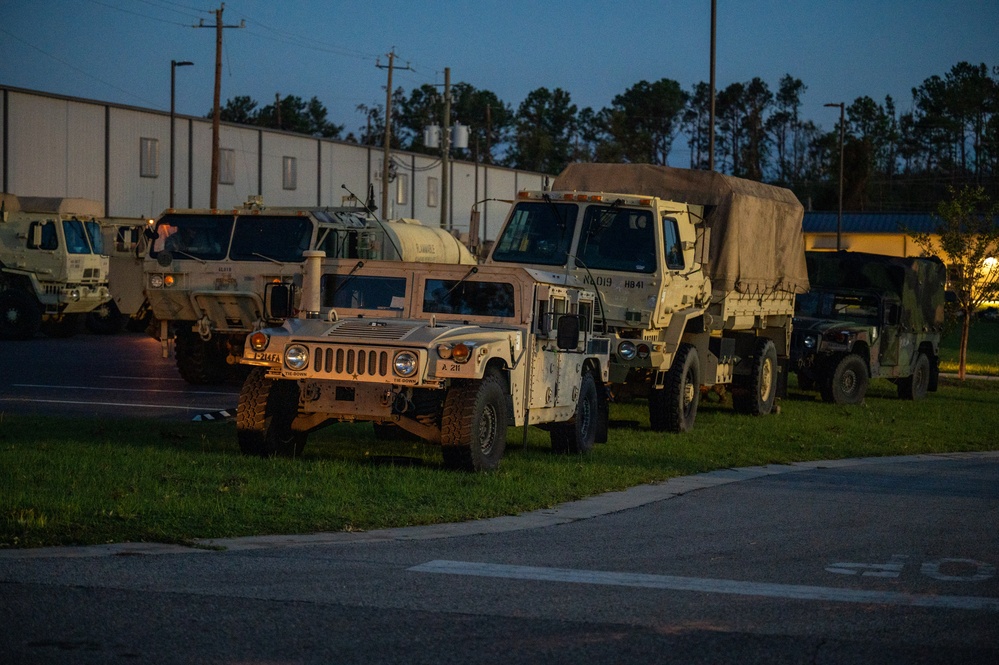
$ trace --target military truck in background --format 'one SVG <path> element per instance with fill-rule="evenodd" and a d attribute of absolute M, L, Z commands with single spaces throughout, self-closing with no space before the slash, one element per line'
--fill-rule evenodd
<path fill-rule="evenodd" d="M 133 332 L 145 331 L 152 320 L 152 314 L 143 289 L 143 257 L 148 248 L 149 237 L 143 232 L 154 224 L 155 220 L 143 218 L 105 218 L 102 224 L 103 248 L 109 259 L 108 285 L 111 296 L 109 300 L 88 313 L 86 320 L 86 328 L 95 334 L 115 334 L 127 329 Z"/>
<path fill-rule="evenodd" d="M 806 256 L 811 290 L 798 298 L 792 338 L 792 366 L 802 390 L 818 389 L 824 401 L 840 404 L 856 404 L 864 400 L 870 378 L 886 378 L 896 383 L 899 397 L 916 400 L 937 389 L 939 373 L 939 344 L 944 324 L 946 272 L 944 264 L 937 258 L 897 257 L 855 252 L 808 252 Z"/>
<path fill-rule="evenodd" d="M 553 450 L 563 453 L 584 453 L 606 436 L 606 403 L 599 400 L 607 377 L 608 341 L 594 334 L 595 295 L 592 290 L 537 280 L 526 269 L 504 266 L 439 265 L 413 262 L 360 261 L 323 263 L 322 252 L 307 253 L 299 316 L 248 335 L 241 362 L 254 368 L 242 387 L 236 419 L 238 442 L 245 455 L 300 455 L 309 432 L 335 421 L 364 422 L 393 426 L 440 446 L 446 467 L 483 471 L 496 469 L 504 452 L 508 425 L 548 428 Z"/>
<path fill-rule="evenodd" d="M 474 257 L 451 235 L 440 229 L 421 226 L 416 220 L 380 221 L 359 204 L 340 207 L 266 207 L 259 197 L 251 197 L 243 206 L 232 209 L 167 209 L 148 230 L 149 248 L 144 261 L 144 288 L 149 307 L 160 327 L 159 336 L 165 357 L 172 339 L 179 373 L 188 383 L 201 384 L 241 381 L 246 369 L 237 364 L 247 335 L 258 327 L 281 322 L 267 313 L 293 314 L 298 304 L 290 302 L 271 307 L 273 285 L 300 286 L 304 251 L 323 250 L 330 261 L 382 259 L 474 263 Z M 279 294 L 298 294 L 301 289 L 280 289 Z"/>
<path fill-rule="evenodd" d="M 28 339 L 40 330 L 51 336 L 68 336 L 78 331 L 83 316 L 109 299 L 108 280 L 108 257 L 103 255 L 100 220 L 104 213 L 102 204 L 88 199 L 17 196 L 0 192 L 0 339 Z"/>
<path fill-rule="evenodd" d="M 551 191 L 520 191 L 485 265 L 525 268 L 536 279 L 596 291 L 598 330 L 611 338 L 609 385 L 612 398 L 647 397 L 651 427 L 658 431 L 682 432 L 693 428 L 702 388 L 730 386 L 736 410 L 759 416 L 773 412 L 776 398 L 785 392 L 795 295 L 808 290 L 802 231 L 803 208 L 791 191 L 712 172 L 633 164 L 571 164 L 552 182 Z"/>

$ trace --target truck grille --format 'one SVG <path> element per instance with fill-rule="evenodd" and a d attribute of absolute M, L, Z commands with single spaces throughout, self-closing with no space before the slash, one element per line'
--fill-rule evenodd
<path fill-rule="evenodd" d="M 335 347 L 320 347 L 313 348 L 313 371 L 318 374 L 334 378 L 345 378 L 357 376 L 378 377 L 386 377 L 390 375 L 389 363 L 390 359 L 390 352 L 382 349 L 362 349 Z"/>
<path fill-rule="evenodd" d="M 326 335 L 331 338 L 346 337 L 355 338 L 359 337 L 395 341 L 403 339 L 413 331 L 423 328 L 425 324 L 415 325 L 411 323 L 397 323 L 378 320 L 351 319 L 341 322 Z"/>

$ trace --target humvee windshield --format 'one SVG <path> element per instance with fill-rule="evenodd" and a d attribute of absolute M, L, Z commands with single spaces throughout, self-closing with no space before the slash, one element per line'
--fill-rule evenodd
<path fill-rule="evenodd" d="M 547 265 L 565 265 L 574 232 L 578 211 L 578 205 L 542 201 L 544 202 L 520 202 L 516 204 L 509 222 L 496 244 L 492 257 L 493 261 L 504 262 Z"/>
<path fill-rule="evenodd" d="M 322 303 L 323 307 L 379 310 L 402 310 L 405 304 L 406 279 L 401 277 L 368 276 L 328 274 L 322 276 Z"/>
<path fill-rule="evenodd" d="M 878 325 L 880 321 L 879 312 L 879 299 L 873 295 L 859 294 L 848 294 L 818 291 L 813 290 L 797 296 L 795 304 L 795 316 L 819 318 L 831 318 L 850 321 L 866 325 Z"/>
<path fill-rule="evenodd" d="M 498 317 L 510 317 L 515 315 L 514 287 L 511 283 L 489 282 L 474 282 L 455 280 L 427 279 L 425 283 L 423 309 L 425 314 L 455 314 Z"/>

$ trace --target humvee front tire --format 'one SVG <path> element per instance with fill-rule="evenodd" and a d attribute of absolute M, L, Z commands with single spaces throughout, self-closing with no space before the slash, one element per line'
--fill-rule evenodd
<path fill-rule="evenodd" d="M 240 394 L 236 417 L 237 440 L 243 455 L 295 457 L 300 456 L 307 439 L 307 434 L 293 431 L 291 427 L 298 410 L 299 387 L 295 381 L 267 379 L 263 368 L 254 368 L 247 377 Z"/>
<path fill-rule="evenodd" d="M 848 354 L 840 360 L 831 374 L 825 378 L 827 383 L 822 392 L 823 399 L 838 404 L 858 404 L 863 401 L 868 383 L 867 367 L 863 359 L 858 354 Z"/>
<path fill-rule="evenodd" d="M 653 389 L 649 397 L 650 426 L 655 431 L 666 431 L 676 433 L 686 432 L 693 428 L 700 397 L 700 375 L 699 360 L 696 348 L 688 342 L 680 345 L 676 353 L 662 389 Z"/>
<path fill-rule="evenodd" d="M 40 330 L 42 319 L 42 312 L 37 302 L 30 295 L 18 290 L 10 289 L 0 293 L 0 339 L 13 339 L 22 340 L 31 338 Z"/>
<path fill-rule="evenodd" d="M 777 376 L 778 372 L 776 347 L 771 339 L 761 338 L 757 340 L 750 376 L 740 377 L 733 389 L 733 406 L 738 412 L 754 416 L 767 415 L 773 410 L 777 389 Z"/>
<path fill-rule="evenodd" d="M 918 353 L 915 365 L 913 369 L 912 374 L 908 377 L 898 380 L 897 385 L 898 396 L 903 399 L 916 400 L 920 400 L 925 397 L 929 387 L 930 381 L 931 370 L 929 358 L 924 353 Z"/>
<path fill-rule="evenodd" d="M 585 454 L 591 450 L 596 440 L 599 415 L 598 395 L 595 379 L 589 371 L 584 371 L 581 376 L 580 389 L 574 416 L 570 421 L 552 424 L 549 431 L 552 448 L 554 452 L 561 454 Z"/>
<path fill-rule="evenodd" d="M 441 444 L 445 464 L 448 468 L 479 471 L 491 471 L 497 468 L 505 450 L 508 415 L 507 398 L 502 379 L 497 373 L 490 371 L 479 381 L 455 381 L 445 397 L 441 427 Z"/>

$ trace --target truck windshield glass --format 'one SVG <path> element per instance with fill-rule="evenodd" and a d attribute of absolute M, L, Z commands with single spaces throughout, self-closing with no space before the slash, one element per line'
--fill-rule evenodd
<path fill-rule="evenodd" d="M 299 262 L 303 260 L 303 252 L 308 250 L 312 237 L 312 223 L 308 217 L 273 216 L 241 216 L 237 218 L 229 255 L 231 259 L 239 261 L 258 261 Z"/>
<path fill-rule="evenodd" d="M 499 317 L 510 317 L 515 315 L 513 284 L 508 283 L 429 279 L 425 283 L 423 309 L 425 314 L 452 314 Z"/>
<path fill-rule="evenodd" d="M 79 220 L 74 219 L 70 220 L 63 220 L 63 226 L 66 242 L 67 252 L 71 254 L 88 254 L 92 253 L 84 223 Z"/>
<path fill-rule="evenodd" d="M 591 205 L 585 211 L 582 230 L 577 251 L 578 262 L 587 268 L 628 272 L 651 273 L 656 269 L 655 251 L 656 241 L 651 211 Z"/>
<path fill-rule="evenodd" d="M 509 222 L 496 244 L 492 257 L 494 261 L 546 265 L 566 265 L 569 246 L 574 232 L 578 209 L 577 204 L 543 202 L 520 202 L 516 204 Z"/>
<path fill-rule="evenodd" d="M 102 231 L 99 223 L 95 221 L 87 221 L 85 224 L 85 228 L 94 254 L 104 254 Z"/>
<path fill-rule="evenodd" d="M 323 307 L 379 310 L 402 310 L 405 305 L 406 279 L 401 277 L 392 277 L 328 274 L 322 276 L 322 303 Z"/>
<path fill-rule="evenodd" d="M 205 260 L 219 260 L 225 257 L 233 224 L 233 217 L 228 215 L 164 215 L 155 226 L 156 237 L 151 245 L 150 256 L 155 259 L 161 251 L 169 251 L 177 254 L 181 257 L 187 257 Z"/>
<path fill-rule="evenodd" d="M 796 297 L 795 310 L 797 316 L 820 318 L 833 318 L 845 320 L 867 325 L 878 325 L 880 321 L 878 298 L 872 295 L 858 294 L 848 294 L 818 291 L 814 290 Z"/>

